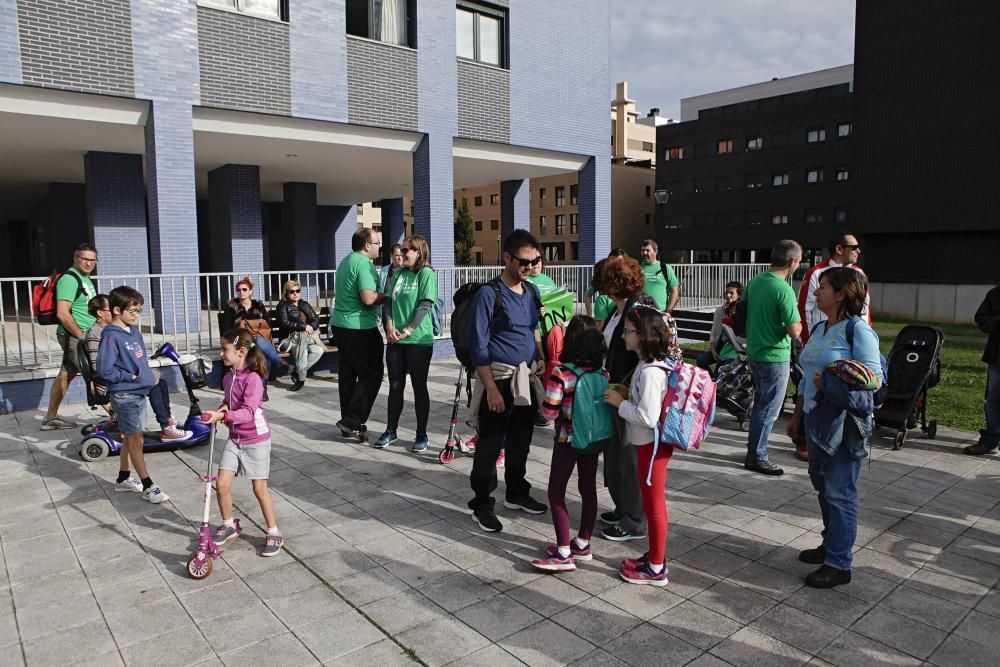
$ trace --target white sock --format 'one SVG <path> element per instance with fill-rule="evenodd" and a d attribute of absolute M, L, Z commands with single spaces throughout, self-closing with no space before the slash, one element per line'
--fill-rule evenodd
<path fill-rule="evenodd" d="M 224 522 L 223 523 L 226 527 L 235 528 L 235 519 L 231 518 L 227 520 L 222 521 Z"/>
<path fill-rule="evenodd" d="M 563 559 L 567 558 L 571 555 L 571 551 L 569 546 L 558 546 L 557 549 L 558 556 Z"/>
<path fill-rule="evenodd" d="M 649 562 L 649 567 L 654 574 L 658 574 L 662 572 L 664 568 L 664 564 L 662 563 L 658 565 Z"/>
<path fill-rule="evenodd" d="M 579 537 L 574 538 L 577 548 L 581 550 L 586 549 L 589 545 L 589 541 L 584 540 Z"/>
<path fill-rule="evenodd" d="M 276 526 L 274 527 L 269 527 L 267 530 L 267 534 L 273 536 L 279 536 L 280 532 Z"/>

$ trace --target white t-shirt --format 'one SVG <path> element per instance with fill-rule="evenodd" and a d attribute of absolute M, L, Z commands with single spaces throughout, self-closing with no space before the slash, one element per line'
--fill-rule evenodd
<path fill-rule="evenodd" d="M 611 348 L 614 333 L 622 316 L 622 312 L 616 309 L 609 318 L 606 323 L 603 333 L 604 338 L 607 349 Z"/>

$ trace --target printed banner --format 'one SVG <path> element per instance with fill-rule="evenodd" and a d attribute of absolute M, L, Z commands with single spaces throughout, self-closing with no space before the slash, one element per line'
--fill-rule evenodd
<path fill-rule="evenodd" d="M 542 296 L 542 303 L 543 309 L 541 323 L 541 331 L 543 335 L 556 324 L 565 324 L 574 315 L 574 294 L 563 287 Z"/>

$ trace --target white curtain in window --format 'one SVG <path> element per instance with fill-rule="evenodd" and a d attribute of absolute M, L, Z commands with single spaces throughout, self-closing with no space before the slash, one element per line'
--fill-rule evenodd
<path fill-rule="evenodd" d="M 372 0 L 373 35 L 383 42 L 398 45 L 406 45 L 406 0 Z"/>
<path fill-rule="evenodd" d="M 240 9 L 244 11 L 263 15 L 276 18 L 280 18 L 280 0 L 240 0 L 239 5 Z"/>

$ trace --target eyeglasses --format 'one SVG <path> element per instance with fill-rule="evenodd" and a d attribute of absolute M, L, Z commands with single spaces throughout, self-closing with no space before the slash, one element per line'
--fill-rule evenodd
<path fill-rule="evenodd" d="M 286 292 L 289 294 L 297 294 L 301 292 L 301 289 L 299 288 L 295 288 L 297 289 L 291 289 Z"/>
<path fill-rule="evenodd" d="M 409 247 L 404 247 L 400 249 L 403 254 L 415 253 L 413 254 L 419 254 L 419 250 L 415 248 Z"/>
<path fill-rule="evenodd" d="M 130 308 L 127 308 L 125 312 L 127 312 L 133 316 L 139 316 L 143 311 L 143 307 L 134 307 Z"/>
<path fill-rule="evenodd" d="M 241 287 L 236 290 L 239 292 L 250 292 L 251 290 L 250 288 L 242 287 Z"/>
<path fill-rule="evenodd" d="M 628 328 L 623 328 L 623 334 L 639 334 L 639 330 L 638 329 Z"/>
<path fill-rule="evenodd" d="M 858 244 L 850 244 L 842 246 L 850 250 L 860 250 L 861 246 Z"/>
<path fill-rule="evenodd" d="M 79 259 L 81 262 L 92 263 L 96 263 L 98 262 L 98 258 L 94 257 L 95 258 L 84 257 L 80 256 Z"/>
<path fill-rule="evenodd" d="M 541 256 L 537 256 L 532 259 L 518 258 L 516 257 L 514 258 L 522 268 L 526 268 L 530 266 L 537 266 L 542 260 Z"/>

